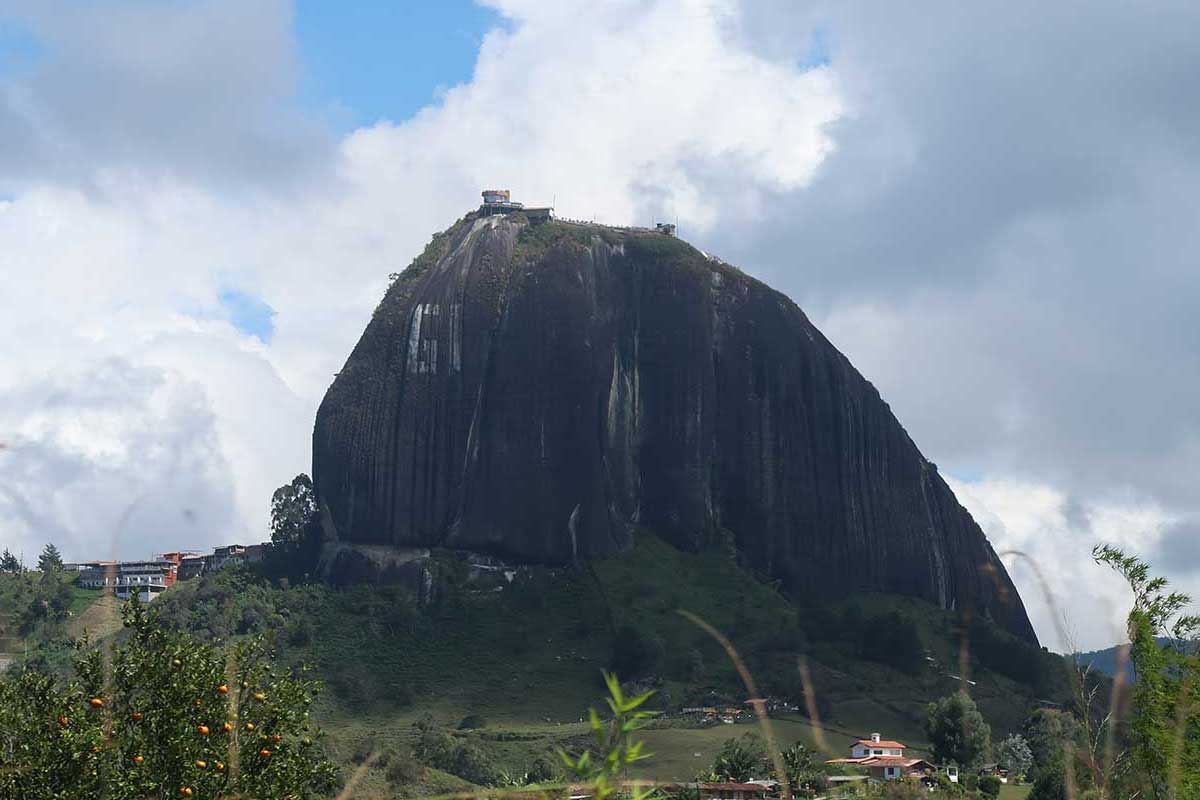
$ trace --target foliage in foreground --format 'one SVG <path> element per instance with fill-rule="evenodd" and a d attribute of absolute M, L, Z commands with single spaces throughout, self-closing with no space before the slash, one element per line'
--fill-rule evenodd
<path fill-rule="evenodd" d="M 29 668 L 0 681 L 0 796 L 38 800 L 97 797 L 114 800 L 178 797 L 213 798 L 228 796 L 277 800 L 317 797 L 332 787 L 337 772 L 313 747 L 318 732 L 309 721 L 308 709 L 319 686 L 314 681 L 276 671 L 260 639 L 250 639 L 227 648 L 201 643 L 188 635 L 159 625 L 156 615 L 133 600 L 123 611 L 129 635 L 105 650 L 83 646 L 74 661 L 74 676 L 65 682 Z"/>
<path fill-rule="evenodd" d="M 1134 594 L 1134 606 L 1128 617 L 1128 632 L 1131 640 L 1130 657 L 1137 675 L 1134 696 L 1136 711 L 1129 725 L 1135 768 L 1131 789 L 1153 798 L 1200 798 L 1200 657 L 1195 650 L 1200 629 L 1200 616 L 1185 614 L 1192 598 L 1184 593 L 1167 591 L 1168 580 L 1150 575 L 1148 564 L 1111 546 L 1100 546 L 1093 552 L 1096 560 L 1111 567 L 1125 578 Z"/>
<path fill-rule="evenodd" d="M 612 716 L 606 723 L 594 709 L 589 709 L 589 724 L 595 739 L 596 751 L 585 751 L 576 757 L 561 751 L 560 756 L 566 768 L 579 780 L 590 786 L 595 800 L 605 800 L 619 790 L 621 781 L 630 766 L 650 756 L 643 751 L 643 742 L 635 738 L 635 733 L 645 727 L 657 713 L 641 709 L 654 692 L 649 692 L 626 698 L 616 674 L 606 672 L 603 677 L 609 694 L 606 700 Z M 631 800 L 646 800 L 653 792 L 652 788 L 635 784 L 630 791 Z"/>

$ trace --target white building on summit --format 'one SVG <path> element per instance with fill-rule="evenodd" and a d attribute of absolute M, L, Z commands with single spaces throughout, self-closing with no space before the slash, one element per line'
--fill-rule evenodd
<path fill-rule="evenodd" d="M 482 193 L 483 200 L 485 205 L 503 205 L 515 208 L 522 208 L 522 203 L 513 203 L 511 200 L 511 192 L 507 189 L 485 189 Z"/>
<path fill-rule="evenodd" d="M 498 214 L 506 214 L 519 211 L 524 213 L 529 220 L 534 223 L 548 221 L 553 215 L 553 208 L 549 207 L 526 208 L 523 204 L 512 200 L 510 189 L 484 189 L 482 193 L 483 203 L 479 210 L 481 215 L 486 216 Z"/>

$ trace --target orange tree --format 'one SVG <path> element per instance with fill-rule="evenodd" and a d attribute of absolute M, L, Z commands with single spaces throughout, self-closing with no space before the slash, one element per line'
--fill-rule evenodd
<path fill-rule="evenodd" d="M 74 661 L 74 677 L 64 682 L 34 671 L 17 672 L 0 681 L 0 796 L 47 800 L 86 797 L 128 800 L 151 798 L 250 798 L 299 800 L 326 795 L 334 786 L 337 770 L 318 753 L 313 741 L 320 733 L 309 720 L 309 708 L 319 688 L 316 681 L 277 668 L 261 639 L 250 639 L 224 648 L 202 643 L 185 633 L 161 626 L 155 613 L 134 600 L 123 611 L 128 634 L 104 650 L 83 643 Z"/>

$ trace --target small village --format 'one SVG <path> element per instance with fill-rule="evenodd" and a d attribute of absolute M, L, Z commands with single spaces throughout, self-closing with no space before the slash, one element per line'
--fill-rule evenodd
<path fill-rule="evenodd" d="M 931 792 L 946 784 L 958 785 L 964 775 L 956 765 L 936 765 L 924 758 L 906 755 L 907 745 L 898 741 L 886 739 L 878 732 L 872 732 L 868 737 L 856 740 L 849 746 L 849 756 L 825 760 L 828 766 L 852 768 L 854 774 L 835 774 L 824 777 L 827 797 L 854 795 L 858 786 L 877 785 L 894 781 L 904 781 L 921 786 Z M 702 781 L 665 786 L 666 794 L 679 796 L 689 792 L 701 800 L 769 800 L 780 797 L 782 788 L 779 782 L 772 778 L 757 778 L 743 781 Z M 754 714 L 738 709 L 686 708 L 683 713 L 700 713 L 728 723 Z M 1007 769 L 993 763 L 982 766 L 977 771 L 977 778 L 992 777 L 1002 784 L 1008 784 L 1010 775 Z"/>

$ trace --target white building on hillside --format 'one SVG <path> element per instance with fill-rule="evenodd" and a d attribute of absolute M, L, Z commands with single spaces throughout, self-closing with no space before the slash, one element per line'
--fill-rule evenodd
<path fill-rule="evenodd" d="M 139 594 L 139 599 L 146 602 L 156 599 L 159 594 L 174 583 L 177 572 L 177 565 L 165 559 L 155 559 L 150 561 L 110 562 L 93 562 L 82 566 L 78 583 L 79 587 L 109 590 L 120 600 L 127 600 L 135 593 Z"/>
<path fill-rule="evenodd" d="M 906 744 L 891 740 L 883 740 L 880 733 L 873 732 L 868 739 L 860 739 L 853 744 L 851 750 L 851 758 L 859 759 L 861 758 L 886 756 L 903 757 Z"/>
<path fill-rule="evenodd" d="M 872 733 L 869 738 L 856 740 L 851 746 L 851 754 L 849 758 L 833 759 L 825 763 L 853 765 L 867 769 L 870 776 L 876 780 L 923 779 L 935 771 L 935 767 L 924 759 L 904 757 L 905 744 L 896 741 L 883 739 L 879 733 Z"/>

